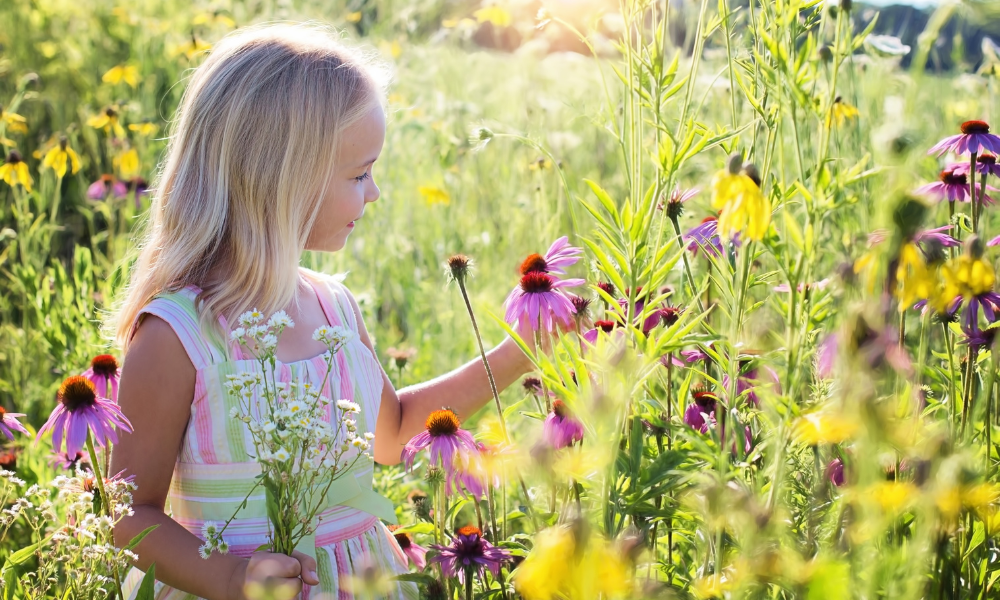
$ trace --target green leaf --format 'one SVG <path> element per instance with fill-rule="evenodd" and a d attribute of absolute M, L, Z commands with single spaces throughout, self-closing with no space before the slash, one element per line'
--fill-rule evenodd
<path fill-rule="evenodd" d="M 132 539 L 125 547 L 126 550 L 131 550 L 135 548 L 146 536 L 159 526 L 159 524 L 155 524 L 148 527 L 134 537 Z"/>
<path fill-rule="evenodd" d="M 598 184 L 590 180 L 585 179 L 584 181 L 590 188 L 601 203 L 613 219 L 618 227 L 621 229 L 622 225 L 617 206 L 604 189 Z"/>
<path fill-rule="evenodd" d="M 155 563 L 153 563 L 146 572 L 140 584 L 135 600 L 154 600 L 155 572 Z M 145 533 L 153 528 L 148 528 L 148 529 L 142 533 Z"/>
<path fill-rule="evenodd" d="M 392 577 L 398 581 L 410 582 L 427 585 L 437 582 L 434 576 L 421 573 L 406 573 Z"/>
<path fill-rule="evenodd" d="M 4 583 L 3 600 L 13 600 L 17 585 L 17 574 L 15 569 L 11 568 L 5 568 L 2 575 Z"/>

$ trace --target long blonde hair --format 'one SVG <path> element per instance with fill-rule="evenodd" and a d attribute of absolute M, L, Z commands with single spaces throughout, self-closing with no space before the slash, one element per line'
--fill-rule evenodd
<path fill-rule="evenodd" d="M 164 163 L 153 185 L 154 197 L 130 282 L 107 326 L 124 353 L 127 349 L 134 324 L 143 307 L 157 295 L 193 283 L 203 287 L 198 301 L 202 328 L 219 334 L 218 315 L 231 316 L 255 306 L 267 314 L 284 307 L 293 299 L 300 257 L 335 166 L 336 154 L 344 130 L 378 106 L 383 106 L 389 78 L 387 66 L 371 54 L 344 45 L 327 28 L 313 24 L 269 24 L 237 30 L 220 41 L 193 74 L 173 121 Z M 207 281 L 209 272 L 225 273 L 225 280 Z"/>

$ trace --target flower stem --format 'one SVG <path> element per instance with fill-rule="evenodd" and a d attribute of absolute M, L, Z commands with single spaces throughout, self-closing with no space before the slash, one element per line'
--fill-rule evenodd
<path fill-rule="evenodd" d="M 465 594 L 466 600 L 473 600 L 473 585 L 472 568 L 467 566 L 465 574 Z"/>
<path fill-rule="evenodd" d="M 86 442 L 87 447 L 95 477 L 101 498 L 102 510 L 110 519 L 114 520 L 114 517 L 110 501 L 105 488 L 103 476 L 93 443 L 91 431 L 88 428 Z M 118 596 L 120 600 L 125 600 L 125 596 L 123 592 L 120 576 L 117 565 L 114 566 L 113 573 Z"/>
<path fill-rule="evenodd" d="M 970 169 L 968 177 L 969 181 L 969 190 L 972 202 L 971 212 L 972 210 L 973 233 L 978 235 L 979 227 L 980 200 L 977 196 L 975 187 L 976 179 L 977 152 L 970 152 Z"/>
<path fill-rule="evenodd" d="M 473 309 L 468 296 L 465 284 L 464 277 L 458 277 L 457 281 L 470 317 L 484 366 L 488 377 L 496 408 L 502 432 L 505 442 L 509 444 L 510 441 L 496 384 L 491 368 L 489 364 Z"/>

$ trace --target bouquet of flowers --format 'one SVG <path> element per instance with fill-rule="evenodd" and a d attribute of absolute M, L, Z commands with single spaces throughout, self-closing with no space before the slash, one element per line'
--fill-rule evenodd
<path fill-rule="evenodd" d="M 327 493 L 336 480 L 348 474 L 359 460 L 371 460 L 370 449 L 374 435 L 370 432 L 359 433 L 355 417 L 361 408 L 351 400 L 340 400 L 334 403 L 323 394 L 335 356 L 354 335 L 353 331 L 340 327 L 323 326 L 315 330 L 312 338 L 326 345 L 325 361 L 326 369 L 322 383 L 317 388 L 308 382 L 283 382 L 278 380 L 276 352 L 279 335 L 294 324 L 284 311 L 275 312 L 266 322 L 260 311 L 254 310 L 240 315 L 239 326 L 231 332 L 231 338 L 257 361 L 260 370 L 230 375 L 226 385 L 230 394 L 238 398 L 238 407 L 231 409 L 231 416 L 248 424 L 261 472 L 247 498 L 260 486 L 264 486 L 269 527 L 269 543 L 265 547 L 271 551 L 291 555 L 299 541 L 315 532 L 314 517 L 324 508 Z M 203 533 L 206 540 L 201 549 L 203 557 L 207 558 L 214 549 L 225 554 L 229 548 L 221 536 L 238 513 L 238 509 L 222 526 L 206 523 Z M 329 410 L 330 421 L 324 418 Z M 240 509 L 247 507 L 245 499 Z"/>

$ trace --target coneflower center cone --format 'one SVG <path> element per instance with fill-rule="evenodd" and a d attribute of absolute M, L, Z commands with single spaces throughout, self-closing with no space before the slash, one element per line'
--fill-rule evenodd
<path fill-rule="evenodd" d="M 966 135 L 975 134 L 988 134 L 990 130 L 990 126 L 987 122 L 979 120 L 965 121 L 961 126 L 962 133 Z"/>
<path fill-rule="evenodd" d="M 544 257 L 536 253 L 528 256 L 522 263 L 520 267 L 520 271 L 522 275 L 534 272 L 544 273 L 548 271 L 548 266 Z"/>
<path fill-rule="evenodd" d="M 696 403 L 701 407 L 707 409 L 714 410 L 716 402 L 716 397 L 712 392 L 704 391 L 698 391 L 693 394 Z"/>
<path fill-rule="evenodd" d="M 105 354 L 96 356 L 92 360 L 91 367 L 96 375 L 107 377 L 111 377 L 117 373 L 119 367 L 116 358 L 112 355 Z"/>
<path fill-rule="evenodd" d="M 92 406 L 96 404 L 97 396 L 96 386 L 88 379 L 82 376 L 72 376 L 63 381 L 57 395 L 58 399 L 70 412 L 74 412 L 81 408 Z"/>
<path fill-rule="evenodd" d="M 568 408 L 562 400 L 555 400 L 552 406 L 552 410 L 555 415 L 561 419 L 563 419 L 572 415 Z"/>
<path fill-rule="evenodd" d="M 945 170 L 940 173 L 941 182 L 951 185 L 968 185 L 968 179 L 966 174 L 957 174 L 950 170 Z"/>
<path fill-rule="evenodd" d="M 403 532 L 401 533 L 394 533 L 394 536 L 400 548 L 404 550 L 410 547 L 412 543 L 412 541 L 408 533 Z"/>
<path fill-rule="evenodd" d="M 476 536 L 482 537 L 482 533 L 480 529 L 473 525 L 469 525 L 458 529 L 457 532 L 458 535 L 467 536 L 478 535 Z"/>
<path fill-rule="evenodd" d="M 520 285 L 523 291 L 528 294 L 537 293 L 544 293 L 552 291 L 553 278 L 544 272 L 531 271 L 524 274 L 521 280 Z"/>
<path fill-rule="evenodd" d="M 431 413 L 428 417 L 425 423 L 426 429 L 430 435 L 435 437 L 442 436 L 453 435 L 458 432 L 460 425 L 460 421 L 453 411 L 449 410 L 438 410 Z"/>

